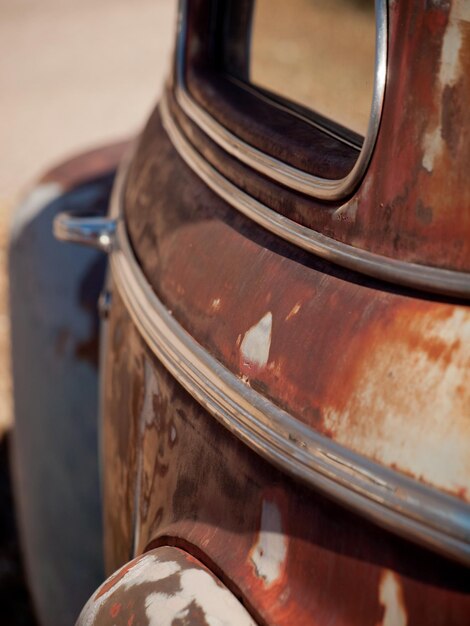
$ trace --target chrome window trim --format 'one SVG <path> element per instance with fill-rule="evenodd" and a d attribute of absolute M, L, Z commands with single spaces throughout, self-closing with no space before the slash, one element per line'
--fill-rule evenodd
<path fill-rule="evenodd" d="M 147 281 L 132 250 L 126 230 L 123 212 L 123 184 L 127 169 L 123 165 L 118 176 L 111 201 L 110 218 L 116 226 L 110 251 L 110 263 L 113 280 L 134 323 L 148 347 L 182 386 L 215 418 L 257 453 L 282 470 L 323 492 L 342 504 L 391 531 L 466 564 L 470 565 L 470 505 L 366 458 L 317 433 L 252 389 L 211 355 L 175 320 Z"/>
<path fill-rule="evenodd" d="M 246 83 L 238 79 L 231 76 L 227 76 L 227 80 L 236 85 L 237 85 L 248 93 L 255 94 L 259 100 L 269 103 L 272 107 L 287 113 L 292 116 L 320 130 L 325 134 L 330 136 L 359 152 L 361 149 L 361 144 L 355 142 L 340 134 L 331 128 L 324 126 L 312 119 L 307 118 L 305 115 L 294 109 L 289 108 L 288 106 L 270 97 L 254 86 Z"/>
<path fill-rule="evenodd" d="M 205 160 L 186 138 L 173 118 L 169 108 L 167 95 L 164 91 L 160 104 L 160 111 L 163 125 L 174 147 L 187 164 L 212 190 L 234 208 L 267 230 L 293 244 L 327 260 L 352 270 L 395 284 L 453 297 L 470 298 L 470 274 L 462 272 L 417 264 L 390 258 L 364 250 L 336 240 L 304 226 L 278 213 L 246 193 L 228 180 Z"/>
<path fill-rule="evenodd" d="M 187 0 L 180 0 L 179 9 L 176 55 L 176 79 L 175 94 L 178 104 L 189 118 L 195 123 L 215 142 L 227 152 L 255 170 L 280 183 L 304 194 L 324 200 L 338 200 L 352 193 L 360 183 L 369 164 L 378 134 L 381 118 L 385 92 L 387 65 L 388 23 L 387 0 L 375 0 L 376 24 L 376 51 L 373 95 L 367 133 L 355 165 L 346 177 L 337 180 L 323 178 L 307 173 L 265 153 L 244 141 L 222 125 L 192 98 L 186 87 L 184 79 L 184 70 Z M 328 134 L 334 134 L 320 126 L 322 130 Z"/>

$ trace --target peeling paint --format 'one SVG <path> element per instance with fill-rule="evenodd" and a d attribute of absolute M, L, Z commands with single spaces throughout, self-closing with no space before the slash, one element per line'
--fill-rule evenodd
<path fill-rule="evenodd" d="M 139 422 L 141 426 L 141 433 L 146 429 L 144 428 L 151 426 L 155 419 L 154 404 L 153 406 L 154 396 L 159 396 L 159 389 L 158 382 L 152 369 L 146 359 L 145 364 L 145 390 L 144 401 L 139 419 Z"/>
<path fill-rule="evenodd" d="M 466 309 L 462 308 L 439 320 L 422 314 L 418 317 L 403 315 L 394 319 L 390 326 L 391 334 L 387 341 L 372 343 L 366 359 L 356 373 L 353 391 L 342 409 L 324 407 L 324 427 L 335 434 L 335 440 L 387 465 L 397 467 L 437 487 L 458 492 L 462 489 L 470 489 L 470 462 L 467 436 L 469 411 L 467 389 L 470 364 L 470 317 Z M 351 424 L 357 424 L 357 416 L 374 415 L 374 420 L 363 420 L 364 428 L 351 428 Z M 417 340 L 424 333 L 427 341 L 421 343 Z M 421 445 L 425 436 L 426 446 Z"/>
<path fill-rule="evenodd" d="M 423 154 L 422 165 L 428 172 L 432 172 L 434 167 L 435 160 L 441 155 L 443 147 L 443 141 L 441 127 L 439 124 L 434 130 L 424 135 L 423 142 Z"/>
<path fill-rule="evenodd" d="M 168 594 L 160 592 L 153 593 L 148 596 L 146 602 L 146 612 L 149 622 L 149 626 L 172 626 L 176 620 L 183 620 L 188 618 L 191 605 L 196 605 L 201 611 L 208 626 L 222 626 L 226 625 L 255 626 L 254 622 L 244 608 L 226 588 L 217 584 L 213 577 L 203 570 L 194 568 L 182 572 L 180 578 L 180 588 L 176 594 Z"/>
<path fill-rule="evenodd" d="M 180 571 L 180 566 L 174 562 L 169 562 L 159 563 L 158 558 L 152 554 L 148 554 L 135 560 L 133 563 L 124 565 L 119 571 L 112 576 L 110 580 L 105 582 L 95 595 L 87 602 L 81 613 L 77 624 L 80 626 L 92 626 L 97 623 L 97 617 L 100 611 L 117 589 L 122 587 L 127 590 L 134 586 L 145 583 L 157 583 L 171 575 Z"/>
<path fill-rule="evenodd" d="M 381 626 L 385 614 L 390 625 L 393 614 L 390 587 L 401 585 L 408 624 L 451 624 L 467 626 L 470 606 L 466 570 L 405 540 L 398 539 L 305 486 L 273 468 L 245 445 L 234 444 L 233 435 L 213 419 L 195 399 L 180 391 L 179 384 L 155 356 L 151 362 L 159 383 L 161 398 L 172 398 L 161 405 L 162 419 L 170 428 L 174 419 L 182 454 L 173 454 L 170 470 L 163 478 L 151 470 L 156 446 L 146 445 L 149 491 L 143 491 L 141 503 L 147 501 L 149 512 L 142 521 L 141 546 L 159 545 L 169 537 L 194 547 L 207 563 L 214 563 L 227 581 L 232 581 L 237 593 L 263 624 L 329 624 Z M 270 586 L 258 573 L 253 558 L 259 560 L 259 532 L 272 530 L 280 524 L 261 522 L 263 501 L 274 502 L 279 510 L 287 548 L 277 581 Z M 131 319 L 118 297 L 111 316 L 111 324 L 126 319 L 123 335 L 130 338 L 129 350 L 121 356 L 125 371 L 112 358 L 112 366 L 120 373 L 109 386 L 110 393 L 127 379 L 134 379 L 136 366 L 142 389 L 144 385 L 144 366 L 141 357 L 146 343 L 133 330 Z M 391 339 L 384 330 L 392 326 L 392 336 L 404 342 L 411 333 L 400 326 L 393 329 L 393 320 L 407 319 L 406 309 L 399 308 L 393 317 L 386 315 L 375 336 L 365 335 L 355 326 L 359 338 L 352 348 L 355 354 L 364 343 L 364 354 L 377 347 L 376 337 Z M 151 593 L 175 593 L 181 585 L 178 572 L 158 587 L 140 586 L 142 601 L 131 626 L 146 625 L 145 599 Z M 113 393 L 108 412 L 112 425 L 128 432 L 126 407 Z M 174 619 L 175 623 L 204 624 L 204 617 L 197 604 L 190 604 L 188 618 Z M 118 623 L 128 626 L 126 608 L 130 596 L 110 598 L 106 608 L 107 612 L 114 602 L 123 603 Z M 420 319 L 429 326 L 426 306 L 408 313 L 416 332 Z M 379 598 L 379 584 L 385 569 L 396 571 L 396 580 L 384 584 L 382 605 Z M 272 315 L 283 320 L 298 298 L 294 296 Z M 300 319 L 300 314 L 292 323 L 280 324 L 275 340 Z M 375 426 L 376 418 L 372 415 L 363 421 L 365 430 Z M 423 346 L 430 348 L 437 342 L 435 331 Z M 442 339 L 451 329 L 444 324 L 438 333 Z M 435 357 L 442 361 L 446 354 L 435 348 Z M 268 367 L 275 361 L 274 340 Z M 411 358 L 409 347 L 402 356 L 405 361 Z M 450 308 L 440 320 L 451 320 Z M 345 369 L 354 379 L 355 369 Z M 334 386 L 334 394 L 340 394 L 339 384 Z M 114 490 L 109 493 L 111 503 L 116 495 Z M 433 450 L 434 462 L 438 464 L 438 454 Z M 409 376 L 415 375 L 412 360 Z M 114 623 L 108 618 L 100 626 Z M 329 310 L 330 322 L 337 320 Z M 234 330 L 229 347 L 233 349 Z"/>
<path fill-rule="evenodd" d="M 134 566 L 130 568 L 120 583 L 125 589 L 129 589 L 133 586 L 144 583 L 156 583 L 176 573 L 180 572 L 181 566 L 175 561 L 161 561 L 155 554 L 148 554 L 139 559 Z"/>
<path fill-rule="evenodd" d="M 100 589 L 86 604 L 77 622 L 77 626 L 102 626 L 109 623 L 109 616 L 115 620 L 119 615 L 120 623 L 132 624 L 137 623 L 143 626 L 171 626 L 180 621 L 207 626 L 257 626 L 250 615 L 234 595 L 207 570 L 190 555 L 176 548 L 162 547 L 147 554 L 126 565 L 102 585 Z"/>
<path fill-rule="evenodd" d="M 245 365 L 254 365 L 261 368 L 266 366 L 269 358 L 269 353 L 271 344 L 272 322 L 272 313 L 268 312 L 253 326 L 246 332 L 241 344 L 240 349 Z"/>
<path fill-rule="evenodd" d="M 384 614 L 380 626 L 406 626 L 408 622 L 407 614 L 405 609 L 402 588 L 398 576 L 389 570 L 384 570 L 380 581 L 379 590 L 379 599 L 380 603 L 384 608 Z"/>
<path fill-rule="evenodd" d="M 265 585 L 270 586 L 277 582 L 282 575 L 287 552 L 287 540 L 283 533 L 281 513 L 275 502 L 267 500 L 263 501 L 260 528 L 256 544 L 253 548 L 251 555 L 251 560 L 255 569 L 256 575 L 264 581 Z"/>
<path fill-rule="evenodd" d="M 450 12 L 448 25 L 443 40 L 440 63 L 439 79 L 442 87 L 455 85 L 459 78 L 460 70 L 460 52 L 463 38 L 462 29 L 462 23 L 470 21 L 470 3 L 466 0 L 454 0 Z"/>
<path fill-rule="evenodd" d="M 439 109 L 442 109 L 442 98 L 446 88 L 454 86 L 459 81 L 461 73 L 460 56 L 463 38 L 462 25 L 470 21 L 470 4 L 465 0 L 454 0 L 451 7 L 448 24 L 443 38 L 441 52 L 438 78 L 440 95 Z M 433 172 L 435 161 L 441 156 L 444 145 L 444 139 L 442 131 L 441 120 L 442 115 L 440 113 L 439 121 L 433 129 L 424 134 L 422 146 L 423 151 L 422 166 L 429 172 Z"/>

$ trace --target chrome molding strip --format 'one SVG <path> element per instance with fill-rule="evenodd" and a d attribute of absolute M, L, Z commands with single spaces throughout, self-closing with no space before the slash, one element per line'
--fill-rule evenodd
<path fill-rule="evenodd" d="M 337 180 L 321 178 L 300 170 L 261 151 L 242 140 L 218 122 L 191 97 L 185 85 L 184 68 L 187 0 L 180 0 L 176 66 L 177 79 L 175 93 L 178 104 L 189 118 L 195 123 L 215 142 L 227 152 L 252 168 L 286 186 L 313 197 L 328 200 L 340 199 L 353 192 L 362 179 L 371 157 L 379 129 L 385 92 L 387 65 L 387 45 L 388 23 L 387 0 L 375 0 L 376 24 L 376 51 L 374 85 L 368 128 L 361 150 L 354 166 L 347 176 Z M 328 135 L 332 133 L 320 126 Z"/>
<path fill-rule="evenodd" d="M 462 562 L 470 565 L 470 507 L 459 500 L 437 491 L 353 452 L 318 434 L 248 386 L 213 357 L 183 329 L 159 299 L 146 279 L 134 255 L 127 235 L 122 210 L 122 188 L 125 171 L 123 167 L 114 189 L 110 216 L 116 225 L 116 240 L 109 256 L 113 280 L 133 321 L 149 348 L 182 386 L 214 417 L 261 456 L 288 473 L 327 494 L 341 503 L 390 530 Z"/>
<path fill-rule="evenodd" d="M 170 113 L 165 93 L 160 104 L 162 122 L 175 148 L 186 163 L 213 191 L 233 207 L 267 230 L 295 245 L 334 263 L 381 280 L 413 288 L 454 297 L 470 298 L 470 274 L 411 263 L 394 259 L 366 251 L 338 241 L 297 223 L 271 209 L 243 191 L 228 180 L 206 161 L 185 137 Z"/>

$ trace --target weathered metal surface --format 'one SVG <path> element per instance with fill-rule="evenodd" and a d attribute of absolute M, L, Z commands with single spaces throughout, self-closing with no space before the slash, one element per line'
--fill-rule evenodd
<path fill-rule="evenodd" d="M 399 291 L 338 268 L 279 241 L 231 209 L 213 193 L 181 162 L 154 117 L 151 121 L 130 172 L 126 198 L 127 219 L 132 241 L 147 278 L 178 321 L 204 346 L 239 377 L 315 430 L 358 452 L 463 499 L 470 501 L 470 457 L 468 445 L 470 429 L 470 389 L 466 382 L 470 365 L 470 309 L 466 305 L 405 291 Z"/>
<path fill-rule="evenodd" d="M 318 490 L 385 528 L 453 558 L 470 566 L 470 521 L 468 503 L 426 485 L 389 467 L 384 466 L 343 446 L 305 425 L 233 374 L 192 337 L 173 316 L 146 280 L 132 249 L 123 218 L 122 185 L 127 175 L 127 170 L 121 170 L 114 192 L 109 214 L 117 220 L 116 247 L 110 258 L 110 267 L 115 285 L 138 331 L 151 351 L 189 394 L 228 430 L 269 462 L 313 488 Z"/>
<path fill-rule="evenodd" d="M 467 0 L 454 0 L 447 2 L 429 2 L 424 5 L 411 2 L 390 2 L 391 37 L 387 92 L 379 138 L 370 170 L 357 197 L 357 213 L 343 216 L 353 222 L 346 231 L 350 242 L 390 256 L 450 268 L 470 271 L 470 187 L 468 177 L 468 164 L 470 160 L 470 113 L 466 103 L 470 96 L 470 6 Z"/>
<path fill-rule="evenodd" d="M 50 626 L 73 623 L 85 600 L 103 577 L 101 503 L 99 488 L 97 420 L 98 388 L 97 372 L 99 328 L 96 304 L 104 279 L 105 257 L 94 251 L 59 244 L 52 235 L 52 221 L 58 212 L 69 209 L 106 212 L 117 161 L 122 155 L 122 146 L 82 155 L 47 174 L 30 192 L 13 216 L 9 253 L 10 306 L 12 337 L 13 389 L 15 418 L 14 455 L 15 494 L 24 555 L 39 621 Z"/>
<path fill-rule="evenodd" d="M 124 566 L 104 583 L 90 599 L 84 608 L 77 622 L 77 626 L 146 626 L 172 626 L 176 624 L 189 624 L 193 626 L 255 626 L 255 623 L 246 610 L 218 579 L 201 563 L 189 554 L 175 547 L 161 547 L 141 556 Z"/>
<path fill-rule="evenodd" d="M 188 140 L 182 132 L 169 109 L 167 91 L 160 104 L 162 123 L 178 153 L 189 166 L 211 189 L 231 206 L 257 224 L 282 239 L 306 251 L 352 271 L 364 274 L 378 280 L 383 280 L 397 286 L 468 300 L 470 296 L 469 274 L 455 270 L 422 265 L 374 253 L 337 240 L 285 217 L 277 211 L 261 202 L 228 179 L 206 160 Z"/>
<path fill-rule="evenodd" d="M 122 321 L 114 319 L 112 332 L 108 332 L 106 350 L 103 356 L 102 394 L 104 405 L 104 420 L 102 425 L 104 470 L 103 474 L 104 540 L 105 567 L 107 573 L 111 573 L 131 558 L 134 552 L 134 533 L 139 495 L 136 491 L 136 486 L 141 443 L 139 439 L 139 417 L 145 392 L 140 383 L 143 377 L 143 360 L 136 349 L 138 340 L 137 331 L 133 328 L 124 328 Z M 119 416 L 115 414 L 114 403 L 121 407 L 123 415 Z M 130 365 L 132 370 L 132 376 L 128 376 Z M 113 303 L 112 312 L 116 298 L 113 292 Z"/>
<path fill-rule="evenodd" d="M 268 464 L 224 429 L 191 398 L 148 351 L 137 336 L 120 297 L 115 293 L 110 319 L 110 337 L 117 335 L 125 345 L 126 357 L 110 358 L 106 419 L 109 425 L 105 442 L 107 448 L 112 425 L 115 436 L 126 439 L 138 450 L 140 471 L 134 475 L 136 494 L 136 552 L 167 545 L 178 546 L 190 552 L 218 575 L 227 587 L 239 597 L 257 621 L 274 625 L 307 624 L 338 624 L 363 626 L 420 624 L 446 626 L 467 625 L 470 612 L 470 587 L 468 570 L 383 531 L 286 476 Z M 140 426 L 132 426 L 134 419 L 119 394 L 113 395 L 110 391 L 126 384 L 129 379 L 141 391 L 140 404 L 134 409 Z M 106 471 L 127 472 L 127 454 L 114 456 L 115 449 L 111 441 Z M 121 509 L 113 521 L 117 524 L 127 513 Z M 110 503 L 114 498 L 114 491 L 109 489 L 104 494 Z"/>
<path fill-rule="evenodd" d="M 240 166 L 236 161 L 213 146 L 212 142 L 191 130 L 186 119 L 186 130 L 196 142 L 197 146 L 225 175 L 286 216 L 336 239 L 379 254 L 416 263 L 457 270 L 470 271 L 470 186 L 468 182 L 468 164 L 470 160 L 470 114 L 466 104 L 470 95 L 470 10 L 467 0 L 452 0 L 448 2 L 389 2 L 389 46 L 387 83 L 381 126 L 369 169 L 358 192 L 343 204 L 310 200 L 276 185 Z M 202 3 L 196 3 L 189 15 L 188 84 L 194 96 L 234 133 L 269 153 L 273 150 L 269 121 L 279 113 L 257 109 L 266 105 L 261 103 L 243 108 L 244 94 L 233 94 L 235 86 L 226 86 L 211 66 L 211 39 L 205 32 L 206 24 L 199 16 L 206 10 Z M 325 163 L 338 175 L 348 165 L 346 157 L 339 157 L 311 133 L 310 140 L 311 154 L 307 169 Z M 276 143 L 276 155 L 286 159 L 294 144 L 287 124 L 284 134 Z"/>

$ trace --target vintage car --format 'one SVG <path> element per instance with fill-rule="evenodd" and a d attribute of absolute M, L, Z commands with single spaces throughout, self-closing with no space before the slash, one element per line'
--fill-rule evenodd
<path fill-rule="evenodd" d="M 174 61 L 162 98 L 138 139 L 82 155 L 47 174 L 18 210 L 10 248 L 12 333 L 16 422 L 15 465 L 19 517 L 34 598 L 42 624 L 71 624 L 89 595 L 78 625 L 199 624 L 443 626 L 470 625 L 470 337 L 470 2 L 466 0 L 348 0 L 181 0 Z"/>

